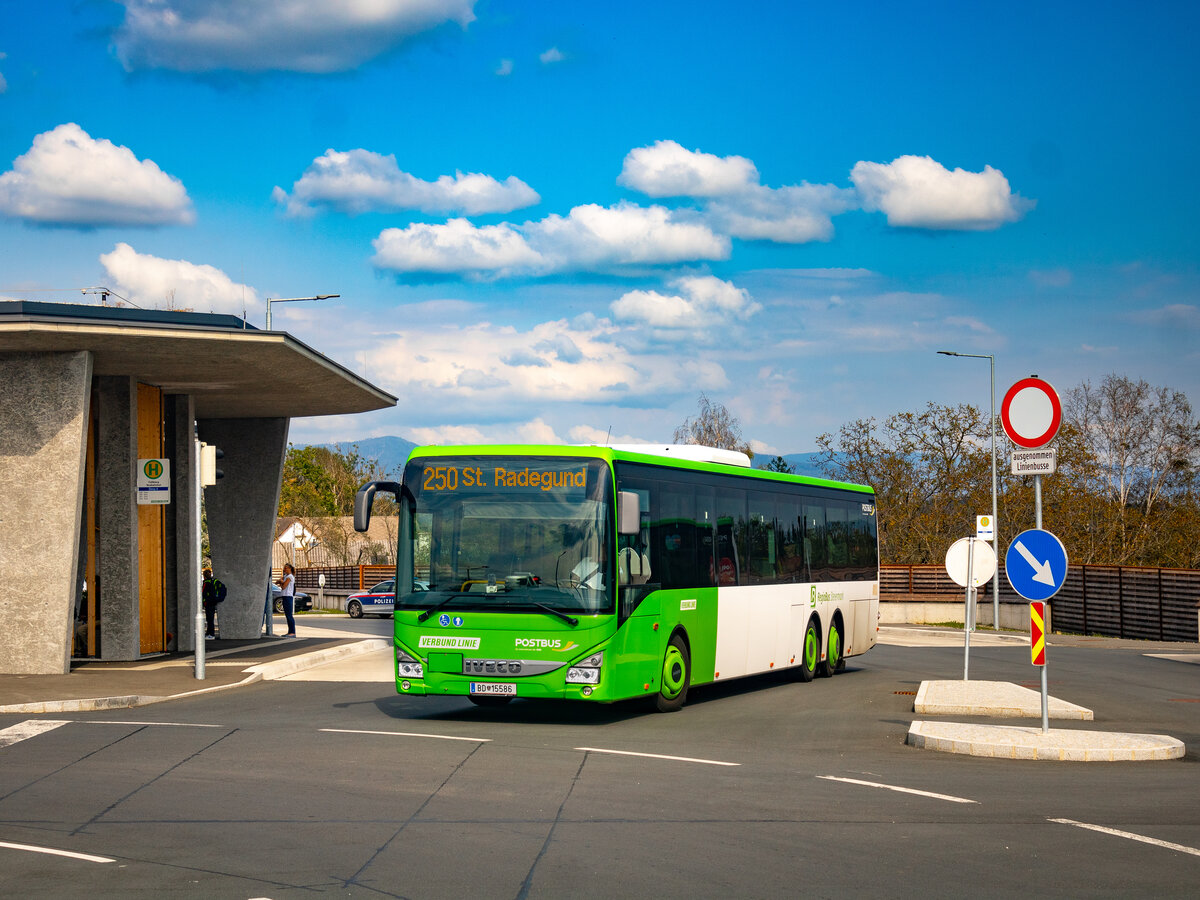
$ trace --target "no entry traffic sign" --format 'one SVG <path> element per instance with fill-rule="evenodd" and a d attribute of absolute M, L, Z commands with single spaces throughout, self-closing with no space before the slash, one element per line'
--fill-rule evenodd
<path fill-rule="evenodd" d="M 1057 391 L 1047 382 L 1035 376 L 1019 380 L 1008 390 L 1001 404 L 1001 420 L 1005 432 L 1014 443 L 1023 448 L 1032 449 L 1041 447 L 1053 440 L 1061 426 L 1062 416 L 1062 407 Z"/>

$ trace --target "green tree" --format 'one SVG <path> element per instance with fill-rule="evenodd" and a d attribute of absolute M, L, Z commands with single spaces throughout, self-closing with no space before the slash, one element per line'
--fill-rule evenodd
<path fill-rule="evenodd" d="M 754 455 L 749 443 L 742 438 L 740 422 L 721 404 L 713 402 L 702 392 L 698 400 L 699 410 L 695 417 L 689 417 L 673 432 L 673 439 L 676 443 L 700 445 L 743 452 L 752 459 Z"/>
<path fill-rule="evenodd" d="M 297 447 L 290 444 L 285 458 L 278 513 L 282 517 L 296 517 L 323 544 L 332 557 L 348 564 L 374 561 L 376 554 L 366 543 L 356 542 L 357 554 L 347 552 L 353 532 L 345 517 L 353 515 L 353 498 L 359 487 L 366 482 L 386 477 L 377 460 L 362 456 L 355 445 L 344 448 L 340 445 L 332 449 L 319 446 Z M 391 520 L 392 507 L 384 497 L 375 501 L 375 511 Z"/>
<path fill-rule="evenodd" d="M 791 474 L 795 474 L 795 467 L 781 456 L 777 455 L 765 466 L 765 470 L 768 471 Z"/>

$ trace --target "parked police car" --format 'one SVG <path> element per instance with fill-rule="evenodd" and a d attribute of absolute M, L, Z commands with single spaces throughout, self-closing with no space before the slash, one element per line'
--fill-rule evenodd
<path fill-rule="evenodd" d="M 370 590 L 353 594 L 348 597 L 345 604 L 346 611 L 352 618 L 359 618 L 365 615 L 374 615 L 387 616 L 393 614 L 395 601 L 394 586 L 394 579 L 389 579 L 373 586 Z M 427 584 L 418 581 L 414 583 L 414 590 L 428 590 Z"/>

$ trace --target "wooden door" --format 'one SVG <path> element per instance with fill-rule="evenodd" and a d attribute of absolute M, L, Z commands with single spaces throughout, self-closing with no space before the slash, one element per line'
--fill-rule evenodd
<path fill-rule="evenodd" d="M 137 508 L 140 630 L 140 652 L 144 654 L 164 651 L 166 647 L 165 630 L 165 603 L 164 510 L 162 506 L 139 504 Z M 162 458 L 164 454 L 162 393 L 159 388 L 139 383 L 137 387 L 137 445 L 139 458 Z"/>

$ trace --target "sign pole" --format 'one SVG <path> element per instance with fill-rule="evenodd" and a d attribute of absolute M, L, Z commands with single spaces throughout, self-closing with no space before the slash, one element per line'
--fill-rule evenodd
<path fill-rule="evenodd" d="M 1033 665 L 1041 667 L 1041 697 L 1042 729 L 1043 733 L 1049 732 L 1048 715 L 1048 683 L 1045 644 L 1045 603 L 1040 601 L 1034 601 L 1029 604 L 1030 617 L 1031 659 Z"/>
<path fill-rule="evenodd" d="M 974 538 L 968 543 L 967 566 L 967 573 L 965 593 L 964 632 L 964 681 L 969 680 L 969 658 L 971 611 L 971 594 L 973 589 L 974 573 Z"/>
<path fill-rule="evenodd" d="M 200 470 L 200 441 L 196 438 L 193 442 L 192 468 L 193 506 L 193 558 L 197 567 L 197 586 L 202 582 L 202 551 L 201 518 L 202 488 Z M 197 680 L 205 680 L 205 640 L 206 622 L 201 590 L 194 586 L 195 618 L 195 668 L 194 675 Z"/>

